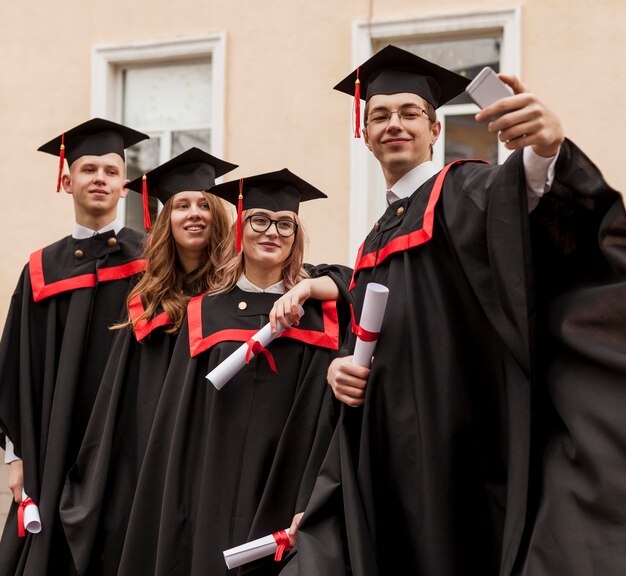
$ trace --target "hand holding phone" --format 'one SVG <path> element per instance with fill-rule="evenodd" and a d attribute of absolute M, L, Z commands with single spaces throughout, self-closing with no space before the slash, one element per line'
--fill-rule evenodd
<path fill-rule="evenodd" d="M 489 67 L 485 67 L 481 71 L 470 83 L 465 90 L 471 98 L 481 109 L 486 107 L 503 98 L 513 95 L 514 93 L 510 87 L 500 80 L 494 70 Z"/>

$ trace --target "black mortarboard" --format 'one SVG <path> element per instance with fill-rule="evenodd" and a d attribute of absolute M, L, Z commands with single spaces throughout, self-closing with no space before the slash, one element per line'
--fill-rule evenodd
<path fill-rule="evenodd" d="M 65 132 L 38 148 L 38 150 L 60 157 L 57 187 L 57 192 L 59 191 L 64 158 L 66 157 L 69 165 L 82 156 L 89 155 L 101 156 L 110 153 L 115 153 L 125 159 L 124 150 L 136 143 L 149 138 L 149 136 L 120 124 L 99 118 L 93 118 Z"/>
<path fill-rule="evenodd" d="M 211 189 L 211 193 L 229 202 L 237 207 L 237 252 L 240 252 L 241 242 L 241 211 L 257 208 L 270 210 L 274 212 L 288 210 L 298 214 L 300 203 L 306 201 L 318 198 L 327 198 L 325 194 L 307 182 L 285 168 L 281 170 L 257 175 L 228 182 L 218 185 Z"/>
<path fill-rule="evenodd" d="M 207 191 L 215 185 L 215 179 L 238 167 L 237 165 L 219 159 L 196 147 L 193 147 L 127 184 L 126 188 L 142 193 L 144 204 L 144 226 L 150 229 L 149 215 L 147 208 L 147 196 L 149 195 L 157 198 L 163 203 L 180 191 Z"/>
<path fill-rule="evenodd" d="M 461 93 L 470 82 L 467 78 L 424 59 L 412 53 L 389 44 L 373 56 L 335 86 L 334 89 L 355 97 L 355 114 L 359 113 L 361 99 L 368 100 L 376 94 L 392 94 L 404 92 L 417 94 L 437 108 Z M 357 116 L 357 125 L 354 135 L 358 137 L 360 119 Z"/>

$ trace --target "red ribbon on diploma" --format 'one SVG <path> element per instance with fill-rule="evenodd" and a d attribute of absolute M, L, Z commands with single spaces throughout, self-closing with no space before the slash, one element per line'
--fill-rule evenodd
<path fill-rule="evenodd" d="M 36 505 L 34 501 L 29 497 L 25 497 L 19 505 L 17 513 L 18 531 L 18 537 L 25 537 L 26 533 L 24 522 L 24 514 L 25 508 L 32 505 Z"/>
<path fill-rule="evenodd" d="M 292 547 L 291 547 L 288 534 L 284 529 L 272 534 L 272 535 L 275 540 L 277 545 L 277 549 L 274 558 L 275 561 L 281 561 L 284 553 L 290 551 Z"/>
<path fill-rule="evenodd" d="M 262 354 L 265 356 L 272 371 L 277 374 L 277 370 L 274 359 L 270 351 L 263 347 L 261 343 L 252 338 L 245 342 L 248 348 L 246 353 L 245 360 L 246 364 L 249 364 L 251 354 L 257 355 Z"/>
<path fill-rule="evenodd" d="M 380 332 L 371 332 L 363 328 L 356 323 L 354 315 L 354 311 L 352 305 L 350 305 L 351 316 L 352 320 L 352 332 L 361 340 L 365 342 L 373 342 L 377 340 L 380 336 Z"/>

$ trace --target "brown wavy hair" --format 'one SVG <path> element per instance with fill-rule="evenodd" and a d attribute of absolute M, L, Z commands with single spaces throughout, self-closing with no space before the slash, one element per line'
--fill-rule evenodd
<path fill-rule="evenodd" d="M 215 276 L 216 280 L 209 288 L 210 294 L 226 293 L 234 287 L 244 271 L 245 265 L 245 259 L 243 251 L 237 255 L 236 250 L 236 223 L 233 223 L 221 252 L 221 260 L 217 267 Z M 290 289 L 301 280 L 310 277 L 309 273 L 303 268 L 304 251 L 307 243 L 307 235 L 302 223 L 297 214 L 293 213 L 293 217 L 298 226 L 290 253 L 282 266 L 282 278 L 284 282 L 286 291 Z M 242 211 L 242 220 L 245 224 L 247 217 L 253 213 L 254 209 Z"/>
<path fill-rule="evenodd" d="M 227 236 L 231 219 L 224 201 L 209 193 L 202 192 L 208 203 L 212 217 L 210 235 L 206 253 L 206 258 L 199 268 L 191 274 L 185 274 L 179 263 L 174 239 L 171 230 L 172 198 L 166 202 L 153 227 L 144 242 L 144 252 L 147 263 L 146 271 L 128 295 L 127 308 L 137 295 L 141 295 L 146 310 L 137 320 L 151 319 L 162 311 L 167 313 L 173 324 L 165 332 L 177 333 L 181 328 L 186 312 L 187 303 L 192 296 L 206 292 L 216 281 L 217 268 L 220 261 L 221 246 Z M 127 321 L 112 327 L 116 329 L 133 325 L 129 315 Z"/>

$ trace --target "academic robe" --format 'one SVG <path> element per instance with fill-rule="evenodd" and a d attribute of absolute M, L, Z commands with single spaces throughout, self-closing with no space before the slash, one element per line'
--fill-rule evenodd
<path fill-rule="evenodd" d="M 129 305 L 130 318 L 137 322 L 133 328 L 123 329 L 116 337 L 102 380 L 83 442 L 75 464 L 68 474 L 60 502 L 60 515 L 78 575 L 116 574 L 136 486 L 161 389 L 178 334 L 166 333 L 172 322 L 163 310 L 149 320 L 138 320 L 145 310 L 141 295 L 137 295 Z"/>
<path fill-rule="evenodd" d="M 58 504 L 66 474 L 75 459 L 83 437 L 112 342 L 113 334 L 108 327 L 120 320 L 131 279 L 145 268 L 145 262 L 138 258 L 143 235 L 124 227 L 117 235 L 112 231 L 81 240 L 68 237 L 32 254 L 22 274 L 12 299 L 0 347 L 0 426 L 15 445 L 15 452 L 24 462 L 24 490 L 38 504 L 43 526 L 41 533 L 18 538 L 16 503 L 11 507 L 0 546 L 0 574 L 46 574 L 58 570 L 68 574 L 71 562 L 58 516 Z"/>
<path fill-rule="evenodd" d="M 536 251 L 537 275 L 545 285 L 543 292 L 549 295 L 542 333 L 546 335 L 541 347 L 546 353 L 545 388 L 551 410 L 543 412 L 543 448 L 539 465 L 540 481 L 537 505 L 529 507 L 529 542 L 520 573 L 524 576 L 616 576 L 626 574 L 626 220 L 622 198 L 598 178 L 596 188 L 582 197 L 572 197 L 557 189 L 540 206 L 535 216 L 541 237 L 541 249 Z M 601 204 L 610 205 L 608 210 L 598 209 Z"/>
<path fill-rule="evenodd" d="M 352 289 L 357 323 L 367 282 L 374 281 L 389 287 L 389 299 L 367 386 L 364 407 L 356 409 L 345 406 L 298 533 L 298 552 L 284 573 L 307 576 L 380 575 L 446 576 L 508 574 L 515 561 L 524 525 L 529 478 L 533 400 L 535 304 L 527 203 L 521 152 L 515 152 L 501 167 L 470 162 L 455 164 L 424 183 L 410 197 L 393 202 L 368 235 L 357 258 Z M 569 170 L 561 185 L 586 188 L 592 175 Z M 570 141 L 565 142 L 560 153 L 576 167 L 586 160 Z"/>
<path fill-rule="evenodd" d="M 236 287 L 226 294 L 193 299 L 171 360 L 138 483 L 119 569 L 119 575 L 215 575 L 227 573 L 223 550 L 289 527 L 293 515 L 304 508 L 328 443 L 335 420 L 332 396 L 326 380 L 327 366 L 340 344 L 340 315 L 335 301 L 322 302 L 310 300 L 304 303 L 305 313 L 298 327 L 286 331 L 266 347 L 277 372 L 272 371 L 270 359 L 260 352 L 219 391 L 205 377 L 210 371 L 268 322 L 268 314 L 278 294 L 245 292 Z M 281 565 L 270 557 L 243 568 L 241 573 L 276 574 Z"/>

